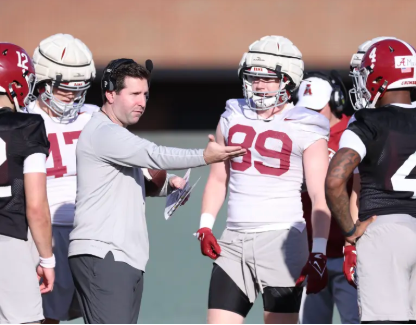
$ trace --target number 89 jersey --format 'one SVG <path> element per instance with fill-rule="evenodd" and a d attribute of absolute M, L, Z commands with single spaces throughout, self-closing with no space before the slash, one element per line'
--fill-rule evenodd
<path fill-rule="evenodd" d="M 30 112 L 41 115 L 44 120 L 47 134 L 50 145 L 49 156 L 46 162 L 47 172 L 47 191 L 52 221 L 53 225 L 68 226 L 73 226 L 77 185 L 76 178 L 76 145 L 81 132 L 92 116 L 86 113 L 80 114 L 74 120 L 67 123 L 59 123 L 59 121 L 55 121 L 47 114 L 34 102 L 28 107 Z"/>
<path fill-rule="evenodd" d="M 286 228 L 295 223 L 304 222 L 300 194 L 303 178 L 303 151 L 319 139 L 328 139 L 329 131 L 329 123 L 328 119 L 316 112 L 302 107 L 287 107 L 280 113 L 267 120 L 258 119 L 257 114 L 245 107 L 245 100 L 237 99 L 227 101 L 226 110 L 222 115 L 220 121 L 221 130 L 227 145 L 240 145 L 247 149 L 247 155 L 235 158 L 230 163 L 229 195 L 228 208 L 227 227 L 231 229 L 262 229 L 272 226 Z"/>

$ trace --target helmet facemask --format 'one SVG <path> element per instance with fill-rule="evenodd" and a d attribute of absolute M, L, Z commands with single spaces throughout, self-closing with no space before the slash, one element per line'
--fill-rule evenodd
<path fill-rule="evenodd" d="M 61 82 L 58 80 L 52 80 L 52 82 L 48 82 L 44 84 L 44 91 L 40 95 L 41 99 L 45 104 L 57 117 L 56 119 L 61 123 L 68 123 L 72 121 L 78 114 L 85 101 L 87 90 L 91 85 L 89 81 L 85 82 L 86 81 Z M 53 88 L 74 92 L 74 97 L 73 101 L 69 103 L 59 100 L 53 93 Z"/>
<path fill-rule="evenodd" d="M 242 72 L 243 88 L 243 92 L 248 108 L 254 111 L 264 111 L 286 104 L 290 98 L 288 93 L 287 86 L 291 81 L 281 73 L 276 71 L 272 71 L 265 68 L 255 67 L 250 68 L 246 69 Z M 267 79 L 278 79 L 280 82 L 279 89 L 274 91 L 253 91 L 253 84 L 254 78 Z"/>
<path fill-rule="evenodd" d="M 7 94 L 14 104 L 15 108 L 17 112 L 27 112 L 26 108 L 31 102 L 36 100 L 36 96 L 33 93 L 36 83 L 36 78 L 35 74 L 31 73 L 27 70 L 25 70 L 22 75 L 25 80 L 26 85 L 22 85 L 16 80 L 12 83 L 9 84 L 8 90 Z M 23 99 L 22 96 L 27 89 L 27 94 Z M 18 98 L 17 94 L 21 94 Z"/>
<path fill-rule="evenodd" d="M 371 94 L 368 90 L 366 86 L 368 77 L 371 72 L 366 68 L 355 68 L 351 70 L 349 76 L 353 78 L 353 88 L 349 92 L 350 99 L 353 106 L 355 110 L 366 108 L 375 108 L 375 101 L 371 102 Z"/>

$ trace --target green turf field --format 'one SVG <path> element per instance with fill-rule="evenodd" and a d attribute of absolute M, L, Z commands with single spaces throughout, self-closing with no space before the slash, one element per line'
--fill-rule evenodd
<path fill-rule="evenodd" d="M 148 198 L 146 210 L 150 242 L 150 258 L 145 274 L 143 299 L 138 323 L 204 323 L 206 319 L 208 288 L 212 263 L 210 259 L 201 255 L 198 241 L 192 234 L 198 230 L 202 195 L 205 184 L 209 171 L 209 167 L 204 167 L 191 170 L 191 183 L 201 178 L 190 199 L 186 205 L 179 208 L 170 220 L 166 221 L 163 215 L 165 198 Z M 139 133 L 143 137 L 162 145 L 191 148 L 202 148 L 206 146 L 208 130 L 207 132 L 147 133 Z M 245 323 L 263 323 L 261 298 L 260 296 L 247 318 Z M 225 208 L 223 207 L 217 219 L 214 229 L 214 234 L 219 237 L 225 226 Z M 339 317 L 337 313 L 334 317 L 334 322 L 339 323 Z M 185 171 L 176 171 L 177 175 L 182 176 Z M 82 323 L 81 319 L 70 323 Z"/>

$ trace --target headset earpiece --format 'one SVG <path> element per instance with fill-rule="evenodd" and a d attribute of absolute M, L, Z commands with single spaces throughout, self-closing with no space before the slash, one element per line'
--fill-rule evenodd
<path fill-rule="evenodd" d="M 346 89 L 339 74 L 335 69 L 330 72 L 330 77 L 321 72 L 317 71 L 307 73 L 305 79 L 311 77 L 315 77 L 320 78 L 328 82 L 332 86 L 332 90 L 329 102 L 330 107 L 332 112 L 338 114 L 342 113 L 345 108 L 347 103 L 346 98 L 347 94 Z"/>

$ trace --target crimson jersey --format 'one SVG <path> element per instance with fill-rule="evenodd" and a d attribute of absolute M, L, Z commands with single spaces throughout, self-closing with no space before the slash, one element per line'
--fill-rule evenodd
<path fill-rule="evenodd" d="M 331 258 L 343 257 L 343 248 L 345 241 L 345 239 L 337 222 L 332 217 L 331 223 L 327 246 L 327 256 Z M 330 129 L 330 134 L 328 144 L 329 155 L 329 159 L 331 159 L 339 149 L 339 143 L 341 136 L 346 128 L 347 128 L 350 117 L 343 115 L 340 121 L 336 124 Z M 312 246 L 312 240 L 313 236 L 312 232 L 311 217 L 312 206 L 310 198 L 307 192 L 302 192 L 302 202 L 304 214 L 304 218 L 306 221 L 308 233 L 309 247 L 311 250 Z M 352 182 L 349 182 L 349 186 L 348 190 L 350 195 L 352 188 Z"/>
<path fill-rule="evenodd" d="M 25 159 L 32 154 L 39 153 L 48 155 L 49 145 L 43 121 L 40 116 L 32 114 L 15 113 L 5 107 L 0 110 L 0 234 L 19 239 L 27 240 L 28 228 L 28 224 L 26 216 L 26 209 L 23 168 Z"/>

